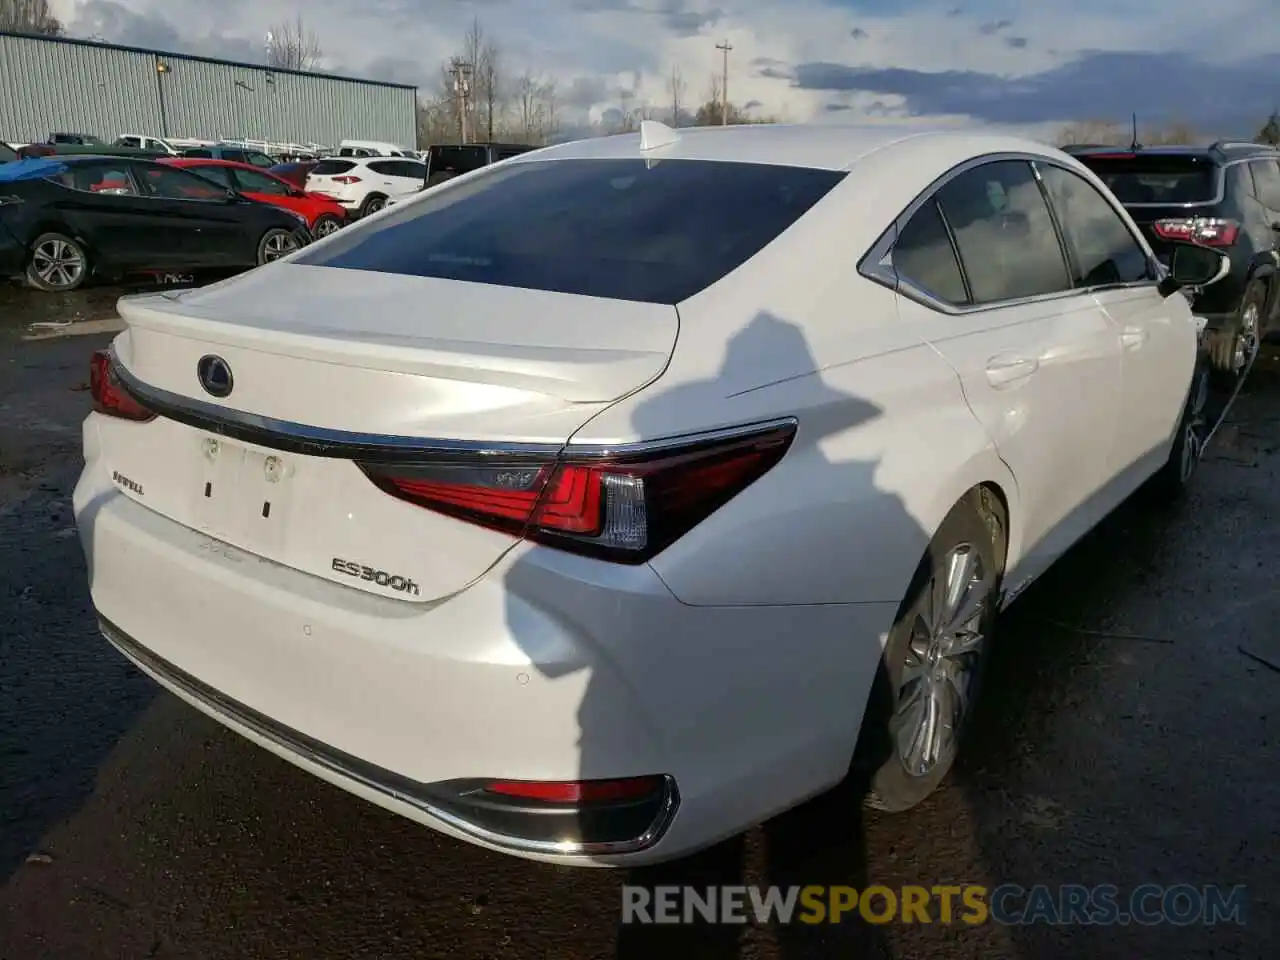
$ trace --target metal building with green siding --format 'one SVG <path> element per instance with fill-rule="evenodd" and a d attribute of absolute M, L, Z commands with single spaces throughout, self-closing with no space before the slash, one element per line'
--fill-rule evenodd
<path fill-rule="evenodd" d="M 416 146 L 416 87 L 314 73 L 273 69 L 262 66 L 72 39 L 37 37 L 0 31 L 0 141 L 22 143 L 43 141 L 52 131 L 93 134 L 109 142 L 122 133 L 207 140 L 238 139 L 335 146 L 343 139 L 379 140 L 410 148 Z"/>

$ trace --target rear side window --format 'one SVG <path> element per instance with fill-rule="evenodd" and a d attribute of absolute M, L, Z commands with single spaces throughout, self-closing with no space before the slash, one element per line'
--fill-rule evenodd
<path fill-rule="evenodd" d="M 936 202 L 930 201 L 921 208 L 901 230 L 893 248 L 892 262 L 898 277 L 937 299 L 957 305 L 968 303 L 968 297 L 960 267 Z"/>
<path fill-rule="evenodd" d="M 310 169 L 309 173 L 312 174 L 326 176 L 333 176 L 346 173 L 355 167 L 354 162 L 343 160 L 326 159 L 318 162 Z"/>
<path fill-rule="evenodd" d="M 213 156 L 212 151 L 203 149 L 194 149 L 185 151 L 182 155 L 186 157 L 197 158 L 212 158 Z"/>
<path fill-rule="evenodd" d="M 10 147 L 6 143 L 0 142 L 0 163 L 14 161 L 18 159 L 17 153 Z"/>
<path fill-rule="evenodd" d="M 1249 165 L 1255 185 L 1255 194 L 1260 202 L 1272 210 L 1280 210 L 1280 167 L 1275 160 L 1252 161 Z"/>
<path fill-rule="evenodd" d="M 953 233 L 973 301 L 981 305 L 1072 290 L 1064 254 L 1046 203 L 1027 161 L 994 161 L 961 174 L 940 189 L 936 198 Z"/>
<path fill-rule="evenodd" d="M 368 169 L 375 173 L 388 176 L 399 176 L 398 169 L 398 165 L 395 161 L 387 160 L 371 162 L 367 164 Z"/>
<path fill-rule="evenodd" d="M 329 243 L 305 254 L 298 262 L 311 265 L 458 280 L 632 301 L 676 304 L 717 281 L 761 250 L 820 200 L 845 176 L 842 172 L 774 165 L 673 159 L 649 166 L 643 159 L 543 161 L 494 167 L 465 185 L 441 189 L 366 226 L 331 238 Z"/>
<path fill-rule="evenodd" d="M 1122 204 L 1172 204 L 1212 202 L 1216 197 L 1219 168 L 1210 158 L 1193 155 L 1174 155 L 1164 156 L 1139 154 L 1131 157 L 1077 157 L 1097 175 Z"/>

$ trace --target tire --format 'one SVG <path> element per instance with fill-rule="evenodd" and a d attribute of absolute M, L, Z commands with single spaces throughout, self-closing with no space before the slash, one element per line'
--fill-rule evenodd
<path fill-rule="evenodd" d="M 970 720 L 989 657 L 1002 580 L 1007 520 L 997 498 L 985 490 L 974 490 L 952 508 L 936 532 L 903 601 L 885 647 L 881 667 L 867 711 L 857 759 L 869 777 L 865 805 L 881 812 L 901 812 L 917 806 L 935 791 L 950 772 Z M 926 731 L 924 711 L 930 701 L 954 717 L 950 735 L 943 726 L 933 751 L 917 749 L 921 742 L 912 736 Z M 955 583 L 968 585 L 957 604 L 947 603 L 941 589 L 951 570 L 962 574 Z M 947 610 L 969 612 L 944 616 L 940 631 L 930 629 L 934 598 Z M 947 630 L 947 625 L 967 627 L 960 635 Z M 921 697 L 919 713 L 912 708 L 918 691 Z M 963 650 L 952 647 L 957 636 L 963 639 Z"/>
<path fill-rule="evenodd" d="M 386 204 L 386 197 L 379 194 L 371 194 L 364 201 L 360 209 L 360 216 L 363 218 L 378 212 L 385 208 Z"/>
<path fill-rule="evenodd" d="M 1254 280 L 1247 286 L 1230 333 L 1222 331 L 1216 339 L 1210 353 L 1213 378 L 1225 385 L 1232 385 L 1249 365 L 1257 353 L 1264 321 L 1263 314 L 1267 297 L 1267 289 L 1264 281 Z"/>
<path fill-rule="evenodd" d="M 264 265 L 296 251 L 301 245 L 295 232 L 282 228 L 271 228 L 265 232 L 259 242 L 257 254 L 257 261 L 259 265 Z"/>
<path fill-rule="evenodd" d="M 1152 478 L 1149 488 L 1158 499 L 1174 500 L 1182 496 L 1188 488 L 1201 459 L 1209 430 L 1206 413 L 1213 372 L 1207 359 L 1198 359 L 1168 460 Z"/>
<path fill-rule="evenodd" d="M 337 217 L 330 214 L 324 214 L 317 218 L 311 229 L 312 234 L 317 240 L 339 230 L 344 223 Z"/>
<path fill-rule="evenodd" d="M 31 245 L 25 279 L 34 288 L 48 292 L 68 292 L 78 289 L 88 278 L 91 272 L 91 265 L 87 254 L 82 245 L 65 234 L 51 232 L 39 235 Z"/>

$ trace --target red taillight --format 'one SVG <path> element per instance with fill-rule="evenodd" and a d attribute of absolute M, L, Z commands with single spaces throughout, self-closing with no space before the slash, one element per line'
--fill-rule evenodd
<path fill-rule="evenodd" d="M 776 465 L 789 448 L 795 433 L 795 424 L 787 423 L 729 436 L 604 457 L 581 457 L 567 450 L 558 459 L 541 462 L 489 454 L 467 462 L 449 461 L 402 464 L 361 463 L 361 468 L 376 484 L 393 496 L 432 510 L 552 546 L 622 562 L 641 563 L 665 548 Z"/>
<path fill-rule="evenodd" d="M 92 354 L 90 384 L 94 410 L 99 413 L 117 418 L 141 422 L 152 420 L 157 415 L 133 399 L 120 385 L 114 373 L 110 352 L 106 350 L 98 350 Z"/>
<path fill-rule="evenodd" d="M 361 182 L 361 178 L 354 176 L 344 175 L 342 176 L 336 176 L 332 177 L 332 181 L 346 185 Z"/>
<path fill-rule="evenodd" d="M 611 780 L 561 781 L 495 781 L 487 783 L 484 788 L 486 792 L 514 798 L 542 801 L 552 803 L 577 804 L 601 803 L 645 798 L 663 790 L 665 786 L 665 778 L 658 775 Z"/>
<path fill-rule="evenodd" d="M 1167 240 L 1192 243 L 1213 247 L 1228 247 L 1234 244 L 1239 234 L 1240 224 L 1234 220 L 1214 218 L 1171 218 L 1157 221 L 1153 224 L 1153 229 L 1157 236 Z"/>

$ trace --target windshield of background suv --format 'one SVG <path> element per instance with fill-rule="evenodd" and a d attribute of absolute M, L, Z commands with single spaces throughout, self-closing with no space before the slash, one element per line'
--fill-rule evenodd
<path fill-rule="evenodd" d="M 1103 181 L 1122 204 L 1174 204 L 1214 201 L 1217 191 L 1218 166 L 1210 158 L 1192 155 L 1145 156 L 1137 155 L 1131 157 L 1077 157 Z"/>
<path fill-rule="evenodd" d="M 671 159 L 650 166 L 642 159 L 535 161 L 493 167 L 460 184 L 442 186 L 364 228 L 341 233 L 295 262 L 312 265 L 466 281 L 632 301 L 675 304 L 709 286 L 749 259 L 794 223 L 843 178 L 843 172 L 767 164 Z"/>

